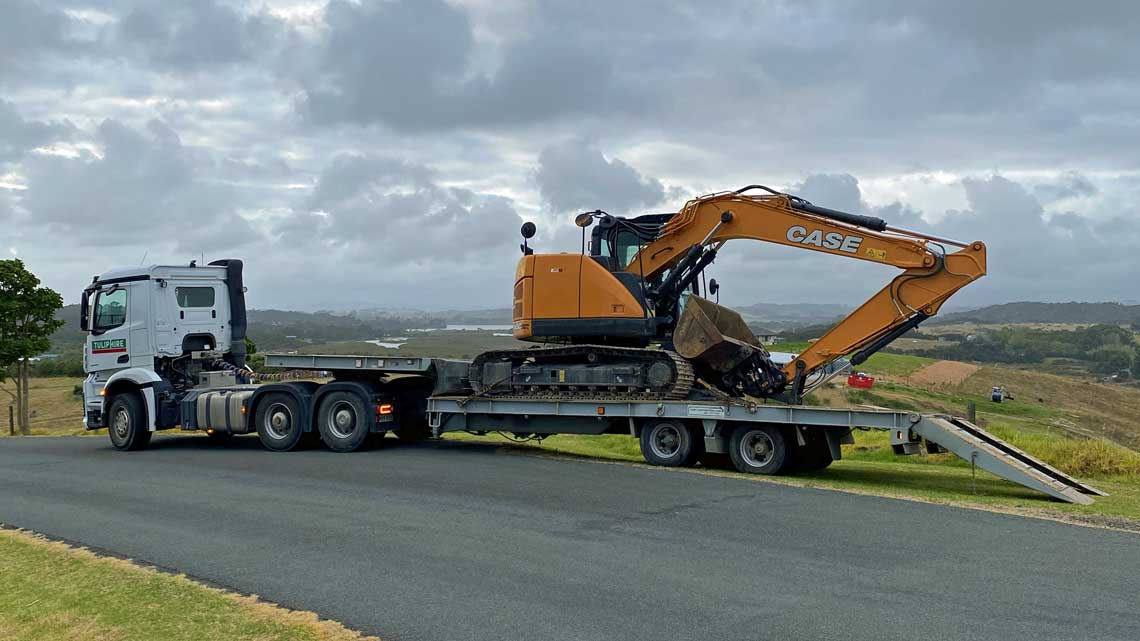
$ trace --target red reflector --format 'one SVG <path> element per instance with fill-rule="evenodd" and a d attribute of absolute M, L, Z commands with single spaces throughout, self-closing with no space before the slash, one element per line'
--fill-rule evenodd
<path fill-rule="evenodd" d="M 605 415 L 605 407 L 603 406 L 598 406 L 597 408 L 597 412 L 598 416 Z"/>
<path fill-rule="evenodd" d="M 376 407 L 376 411 L 377 415 L 385 415 L 392 414 L 394 409 L 393 404 L 387 403 L 382 404 L 378 404 Z"/>

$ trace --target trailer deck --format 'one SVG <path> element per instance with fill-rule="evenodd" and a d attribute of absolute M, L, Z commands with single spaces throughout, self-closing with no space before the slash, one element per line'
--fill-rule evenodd
<path fill-rule="evenodd" d="M 700 425 L 707 453 L 727 452 L 727 434 L 740 425 L 779 425 L 788 428 L 802 446 L 811 433 L 823 434 L 834 460 L 841 459 L 841 444 L 854 442 L 852 435 L 855 430 L 887 430 L 893 450 L 900 455 L 948 451 L 992 474 L 1068 503 L 1090 504 L 1092 495 L 1105 496 L 1102 492 L 1033 457 L 963 419 L 947 415 L 924 414 L 875 408 L 835 408 L 751 402 L 740 399 L 646 400 L 556 400 L 435 393 L 426 399 L 427 424 L 436 438 L 447 432 L 508 432 L 532 435 L 626 433 L 636 436 L 645 420 L 674 419 Z M 423 357 L 398 357 L 267 354 L 266 366 L 298 370 L 327 371 L 338 377 L 365 372 L 380 375 L 418 375 L 435 380 L 454 377 L 454 372 L 467 362 Z"/>

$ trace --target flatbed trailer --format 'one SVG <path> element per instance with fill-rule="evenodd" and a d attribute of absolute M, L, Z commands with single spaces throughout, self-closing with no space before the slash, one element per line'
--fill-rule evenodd
<path fill-rule="evenodd" d="M 449 432 L 501 433 L 540 438 L 554 434 L 626 434 L 639 439 L 647 462 L 662 465 L 693 465 L 698 456 L 672 457 L 670 446 L 691 437 L 694 450 L 702 455 L 729 457 L 738 471 L 772 473 L 792 469 L 782 462 L 796 452 L 818 453 L 808 463 L 821 467 L 842 457 L 841 444 L 853 443 L 856 430 L 888 431 L 893 452 L 903 455 L 949 451 L 985 471 L 1063 501 L 1082 504 L 1092 503 L 1090 496 L 1105 494 L 1036 459 L 960 417 L 872 408 L 836 408 L 756 402 L 725 398 L 695 398 L 690 400 L 586 399 L 564 400 L 500 397 L 447 393 L 463 375 L 467 361 L 418 357 L 267 354 L 266 366 L 302 372 L 327 372 L 340 381 L 373 381 L 379 390 L 404 376 L 432 383 L 409 388 L 421 390 L 420 396 L 403 398 L 418 412 L 424 411 L 431 435 L 437 438 Z"/>

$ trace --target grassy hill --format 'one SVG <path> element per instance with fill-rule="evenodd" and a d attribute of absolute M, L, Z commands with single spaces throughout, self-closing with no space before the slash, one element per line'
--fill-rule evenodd
<path fill-rule="evenodd" d="M 1037 323 L 1066 324 L 1095 324 L 1099 323 L 1118 324 L 1140 323 L 1140 305 L 1126 305 L 1114 302 L 1089 303 L 1083 302 L 1051 303 L 1035 302 L 1013 302 L 966 311 L 943 314 L 929 321 L 929 324 L 944 324 L 969 322 L 986 324 Z"/>

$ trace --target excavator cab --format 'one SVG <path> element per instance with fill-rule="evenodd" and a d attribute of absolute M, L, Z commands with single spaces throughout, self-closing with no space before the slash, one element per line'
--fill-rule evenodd
<path fill-rule="evenodd" d="M 535 254 L 527 247 L 517 266 L 513 302 L 513 334 L 516 339 L 537 342 L 560 342 L 644 346 L 659 335 L 658 321 L 647 299 L 648 283 L 630 263 L 646 243 L 654 238 L 660 227 L 673 214 L 656 214 L 627 219 L 617 218 L 601 212 L 588 212 L 577 217 L 576 222 L 583 230 L 597 220 L 590 233 L 589 254 Z M 533 224 L 523 231 L 533 233 Z"/>

